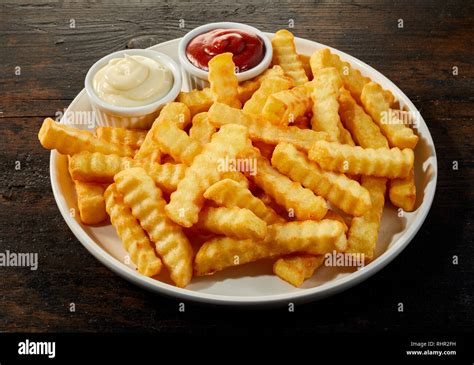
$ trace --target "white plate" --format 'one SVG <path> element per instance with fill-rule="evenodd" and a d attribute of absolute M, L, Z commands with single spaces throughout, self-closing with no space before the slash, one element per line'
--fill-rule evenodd
<path fill-rule="evenodd" d="M 273 275 L 271 271 L 271 261 L 262 261 L 225 270 L 212 276 L 194 278 L 188 287 L 183 289 L 170 285 L 166 278 L 161 281 L 142 276 L 136 272 L 133 265 L 126 265 L 123 260 L 127 255 L 112 226 L 102 226 L 94 227 L 81 225 L 77 217 L 70 216 L 70 208 L 76 208 L 74 187 L 68 175 L 66 157 L 58 154 L 55 150 L 51 152 L 50 167 L 51 180 L 54 196 L 62 216 L 74 234 L 88 251 L 110 269 L 122 277 L 142 287 L 157 293 L 164 294 L 185 300 L 222 304 L 241 304 L 266 305 L 291 302 L 297 303 L 320 299 L 354 286 L 377 272 L 397 256 L 408 244 L 419 230 L 429 211 L 435 194 L 437 175 L 437 161 L 433 141 L 424 120 L 420 117 L 418 132 L 420 139 L 415 151 L 415 168 L 417 191 L 417 211 L 405 214 L 403 218 L 398 218 L 396 209 L 389 203 L 385 207 L 374 261 L 358 271 L 338 268 L 323 267 L 300 288 L 295 288 Z M 416 108 L 404 93 L 388 79 L 371 67 L 357 59 L 335 49 L 331 49 L 354 67 L 360 69 L 362 73 L 392 92 L 398 99 L 402 107 L 406 106 L 410 111 L 416 112 Z M 178 48 L 179 38 L 150 47 L 168 55 L 178 62 Z M 92 111 L 87 95 L 83 89 L 69 106 L 68 111 Z M 296 44 L 299 53 L 310 55 L 316 50 L 327 46 L 308 40 L 296 38 Z M 187 90 L 187 81 L 184 77 L 182 89 Z M 80 123 L 77 128 L 86 128 Z"/>

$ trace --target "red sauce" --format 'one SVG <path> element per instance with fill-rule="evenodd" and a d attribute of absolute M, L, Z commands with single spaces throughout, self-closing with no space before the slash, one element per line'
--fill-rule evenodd
<path fill-rule="evenodd" d="M 208 71 L 208 62 L 215 56 L 222 53 L 229 52 L 233 53 L 233 60 L 238 72 L 242 72 L 251 69 L 260 63 L 264 56 L 265 51 L 263 42 L 256 34 L 238 29 L 217 29 L 201 34 L 192 39 L 187 46 L 186 51 L 187 56 L 192 64 L 201 69 Z"/>

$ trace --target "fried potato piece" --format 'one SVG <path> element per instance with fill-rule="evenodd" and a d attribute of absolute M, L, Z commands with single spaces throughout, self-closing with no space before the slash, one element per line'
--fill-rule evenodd
<path fill-rule="evenodd" d="M 72 127 L 57 123 L 52 118 L 45 118 L 38 134 L 39 141 L 43 147 L 50 150 L 55 149 L 60 153 L 66 155 L 72 155 L 83 151 L 98 152 L 105 154 L 115 154 L 121 156 L 133 156 L 134 152 L 130 147 L 116 144 L 105 141 L 95 137 L 91 132 L 85 130 L 81 130 Z"/>
<path fill-rule="evenodd" d="M 362 186 L 369 191 L 372 203 L 372 207 L 367 213 L 360 217 L 353 217 L 348 234 L 348 247 L 346 251 L 348 253 L 356 253 L 363 254 L 366 261 L 367 262 L 373 259 L 375 247 L 378 239 L 378 233 L 384 205 L 386 185 L 386 179 L 364 176 L 361 178 Z"/>
<path fill-rule="evenodd" d="M 343 125 L 339 120 L 338 126 L 340 133 L 340 140 L 342 144 L 347 144 L 353 146 L 355 146 L 355 143 L 350 132 L 346 129 L 345 129 Z"/>
<path fill-rule="evenodd" d="M 254 196 L 248 188 L 246 188 L 234 180 L 228 179 L 224 179 L 209 187 L 204 194 L 205 198 L 213 201 L 219 205 L 231 208 L 236 207 L 250 210 L 258 217 L 268 224 L 281 223 L 285 220 L 279 216 L 274 210 L 267 206 L 258 198 Z"/>
<path fill-rule="evenodd" d="M 207 275 L 226 268 L 259 260 L 265 258 L 285 255 L 297 252 L 308 253 L 314 255 L 323 255 L 334 250 L 341 251 L 346 249 L 347 243 L 342 224 L 333 220 L 323 220 L 318 222 L 314 221 L 294 222 L 268 225 L 266 239 L 262 241 L 246 240 L 238 240 L 227 237 L 222 237 L 209 240 L 202 245 L 195 258 L 194 271 L 197 276 Z"/>
<path fill-rule="evenodd" d="M 115 127 L 109 127 L 101 126 L 96 128 L 95 132 L 98 139 L 104 140 L 111 143 L 117 144 L 121 144 L 129 147 L 133 149 L 138 149 L 144 141 L 147 131 L 136 129 L 130 129 Z"/>
<path fill-rule="evenodd" d="M 188 92 L 182 92 L 177 96 L 177 101 L 186 104 L 192 115 L 193 116 L 199 113 L 208 111 L 214 101 L 211 90 L 210 88 L 205 88 L 201 90 L 192 90 Z M 259 88 L 262 81 L 267 77 L 284 76 L 283 70 L 280 66 L 276 65 L 272 68 L 267 70 L 260 75 L 253 79 L 242 82 L 237 88 L 239 101 L 243 104 L 250 99 L 254 92 Z"/>
<path fill-rule="evenodd" d="M 184 178 L 187 167 L 186 165 L 182 164 L 165 163 L 163 164 L 151 163 L 143 166 L 148 174 L 154 181 L 157 186 L 163 191 L 167 193 L 171 193 L 175 191 L 180 181 Z"/>
<path fill-rule="evenodd" d="M 297 150 L 292 144 L 282 144 L 277 145 L 273 154 L 271 162 L 274 167 L 282 173 L 286 175 L 294 181 L 298 182 L 318 195 L 325 198 L 330 202 L 343 211 L 351 215 L 358 216 L 362 215 L 370 209 L 371 204 L 369 192 L 365 189 L 357 182 L 342 174 L 322 170 L 316 163 L 309 161 L 306 155 Z"/>
<path fill-rule="evenodd" d="M 339 221 L 339 222 L 343 225 L 344 229 L 345 234 L 348 230 L 349 229 L 343 217 L 333 211 L 329 209 L 328 210 L 328 211 L 324 218 L 322 219 L 327 219 Z"/>
<path fill-rule="evenodd" d="M 163 120 L 155 127 L 154 138 L 159 147 L 160 151 L 173 157 L 174 160 L 181 162 L 189 166 L 197 155 L 201 152 L 202 148 L 201 144 L 193 139 L 184 131 L 177 127 L 174 122 L 167 120 Z"/>
<path fill-rule="evenodd" d="M 391 147 L 406 148 L 414 149 L 418 141 L 418 137 L 410 127 L 406 126 L 390 108 L 390 106 L 394 101 L 393 95 L 389 92 L 385 91 L 378 83 L 370 82 L 364 86 L 361 95 L 361 100 L 365 109 L 371 116 L 387 139 Z"/>
<path fill-rule="evenodd" d="M 287 256 L 279 259 L 274 263 L 273 268 L 274 274 L 296 287 L 300 287 L 306 279 L 312 277 L 317 268 L 323 265 L 324 261 L 324 256 L 322 255 L 317 256 L 307 255 L 296 255 L 294 256 Z"/>
<path fill-rule="evenodd" d="M 135 160 L 141 160 L 149 157 L 154 162 L 160 162 L 160 151 L 155 138 L 157 127 L 164 121 L 168 121 L 174 123 L 178 128 L 183 129 L 188 125 L 191 120 L 190 112 L 188 108 L 185 104 L 177 102 L 172 102 L 165 105 L 158 116 L 155 120 L 151 128 L 147 134 L 144 141 L 135 156 L 134 155 Z"/>
<path fill-rule="evenodd" d="M 264 79 L 261 83 L 260 87 L 244 105 L 243 110 L 245 113 L 258 115 L 261 114 L 265 104 L 269 96 L 278 92 L 290 89 L 295 84 L 291 78 L 283 76 L 278 76 L 276 77 L 269 77 Z"/>
<path fill-rule="evenodd" d="M 306 75 L 309 81 L 313 79 L 313 76 L 310 63 L 310 56 L 308 55 L 302 54 L 297 55 L 299 56 L 300 62 L 301 62 Z"/>
<path fill-rule="evenodd" d="M 265 222 L 254 214 L 250 209 L 235 207 L 208 207 L 202 210 L 199 215 L 199 220 L 196 224 L 195 227 L 202 230 L 206 230 L 214 233 L 236 238 L 239 239 L 248 239 L 261 240 L 266 236 L 267 230 L 267 226 Z"/>
<path fill-rule="evenodd" d="M 189 108 L 191 116 L 193 116 L 199 113 L 208 111 L 213 102 L 213 98 L 212 93 L 210 88 L 205 88 L 201 90 L 195 89 L 188 92 L 180 92 L 176 100 L 181 103 L 185 104 Z"/>
<path fill-rule="evenodd" d="M 115 174 L 123 170 L 136 165 L 136 161 L 131 158 L 123 157 L 113 154 L 106 155 L 101 153 L 96 152 L 92 153 L 88 151 L 85 151 L 72 155 L 69 160 L 69 169 L 72 179 L 84 182 L 107 183 L 111 183 Z"/>
<path fill-rule="evenodd" d="M 192 120 L 192 125 L 189 132 L 189 136 L 194 140 L 201 144 L 201 146 L 205 145 L 205 144 L 210 142 L 212 135 L 217 131 L 216 127 L 212 125 L 209 121 L 207 112 L 203 112 L 195 115 Z"/>
<path fill-rule="evenodd" d="M 100 223 L 107 219 L 107 213 L 105 208 L 104 193 L 104 186 L 101 184 L 91 183 L 87 183 L 75 180 L 74 183 L 76 192 L 77 202 L 81 223 L 88 225 L 92 225 Z"/>
<path fill-rule="evenodd" d="M 339 96 L 339 114 L 344 125 L 349 131 L 357 144 L 364 148 L 389 148 L 387 140 L 378 127 L 373 121 L 370 116 L 366 114 L 363 108 L 354 100 L 349 92 L 345 89 L 341 89 Z"/>
<path fill-rule="evenodd" d="M 279 204 L 285 207 L 288 213 L 294 216 L 299 220 L 321 220 L 327 212 L 327 208 L 326 201 L 322 198 L 316 195 L 310 190 L 302 187 L 300 183 L 290 180 L 287 176 L 282 174 L 272 167 L 268 161 L 256 153 L 250 155 L 257 160 L 257 172 L 253 179 L 257 186 L 258 186 L 268 194 Z"/>
<path fill-rule="evenodd" d="M 176 191 L 171 195 L 169 204 L 166 207 L 166 211 L 169 217 L 177 223 L 185 227 L 190 227 L 197 222 L 199 213 L 204 203 L 204 193 L 208 187 L 221 179 L 223 171 L 219 171 L 219 162 L 226 158 L 231 159 L 235 159 L 238 153 L 248 147 L 251 144 L 247 137 L 247 129 L 242 126 L 231 124 L 223 127 L 213 135 L 211 142 L 204 146 L 202 153 L 196 157 L 191 165 L 186 171 L 185 176 L 180 182 Z"/>
<path fill-rule="evenodd" d="M 124 203 L 129 206 L 134 217 L 137 218 L 143 228 L 148 234 L 151 240 L 155 244 L 156 251 L 160 256 L 170 273 L 171 278 L 178 287 L 185 287 L 191 279 L 192 275 L 192 265 L 193 255 L 192 248 L 181 227 L 168 218 L 165 213 L 164 208 L 166 203 L 162 196 L 161 190 L 157 187 L 151 177 L 147 175 L 143 168 L 131 168 L 118 173 L 114 178 L 117 190 L 122 194 Z"/>
<path fill-rule="evenodd" d="M 236 108 L 241 108 L 241 103 L 238 97 L 238 84 L 237 77 L 235 73 L 235 65 L 233 61 L 233 53 L 227 52 L 214 56 L 209 62 L 209 80 L 213 101 L 223 103 Z"/>
<path fill-rule="evenodd" d="M 291 89 L 278 92 L 273 94 L 268 97 L 261 113 L 264 118 L 274 124 L 286 126 L 292 123 L 307 112 L 310 108 L 311 104 L 311 99 L 306 86 L 302 85 Z"/>
<path fill-rule="evenodd" d="M 232 123 L 242 125 L 247 127 L 250 138 L 254 141 L 259 141 L 275 145 L 281 142 L 286 142 L 294 144 L 298 148 L 307 151 L 316 140 L 329 140 L 329 136 L 323 132 L 316 132 L 311 130 L 307 130 L 292 126 L 288 127 L 278 126 L 271 123 L 260 117 L 244 113 L 242 110 L 236 109 L 220 103 L 216 103 L 209 109 L 208 116 L 210 122 L 217 127 Z"/>
<path fill-rule="evenodd" d="M 339 108 L 339 104 L 338 100 L 339 94 L 339 90 L 342 86 L 342 80 L 336 68 L 332 67 L 325 68 L 316 70 L 313 82 L 315 88 L 312 90 L 311 97 L 313 102 L 312 111 L 313 115 L 311 121 L 312 128 L 313 130 L 326 132 L 334 141 L 342 142 L 340 130 L 340 120 L 338 112 Z"/>
<path fill-rule="evenodd" d="M 278 30 L 272 39 L 273 53 L 273 64 L 281 66 L 285 73 L 293 79 L 296 85 L 301 85 L 308 81 L 303 65 L 296 51 L 293 34 L 287 30 Z"/>
<path fill-rule="evenodd" d="M 416 197 L 416 188 L 414 178 L 414 173 L 413 168 L 409 174 L 406 178 L 390 180 L 389 187 L 389 197 L 392 204 L 408 212 L 413 211 L 415 207 Z"/>
<path fill-rule="evenodd" d="M 402 150 L 395 148 L 390 149 L 384 148 L 373 149 L 369 147 L 365 149 L 359 146 L 355 146 L 343 145 L 338 143 L 322 141 L 317 141 L 313 146 L 309 152 L 309 158 L 319 164 L 321 168 L 331 171 L 335 171 L 343 173 L 368 175 L 380 177 L 395 178 L 400 178 L 407 177 L 414 164 L 414 155 L 413 150 L 406 148 Z"/>
<path fill-rule="evenodd" d="M 350 91 L 352 95 L 356 100 L 360 101 L 360 98 L 364 85 L 371 81 L 369 78 L 362 76 L 360 71 L 351 67 L 350 63 L 342 61 L 338 55 L 332 54 L 328 48 L 315 51 L 311 57 L 310 62 L 313 75 L 316 74 L 317 70 L 328 67 L 335 67 L 338 71 L 343 81 L 345 88 Z"/>
<path fill-rule="evenodd" d="M 128 253 L 132 262 L 136 265 L 139 272 L 143 275 L 151 277 L 156 275 L 161 271 L 162 265 L 161 259 L 156 256 L 154 245 L 150 241 L 147 235 L 133 215 L 129 207 L 123 201 L 122 197 L 117 190 L 115 184 L 111 184 L 105 191 L 104 195 L 105 199 L 107 213 L 109 214 L 112 225 L 114 226 L 118 235 L 122 242 L 125 249 Z"/>
<path fill-rule="evenodd" d="M 249 187 L 249 182 L 245 175 L 242 172 L 238 171 L 224 171 L 226 172 L 222 172 L 221 177 L 223 179 L 228 179 L 232 180 L 237 183 L 242 187 L 246 188 L 247 190 Z"/>

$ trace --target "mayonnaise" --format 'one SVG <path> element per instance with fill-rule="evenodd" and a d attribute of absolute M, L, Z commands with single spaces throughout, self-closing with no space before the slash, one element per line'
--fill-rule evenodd
<path fill-rule="evenodd" d="M 147 57 L 136 55 L 128 55 L 126 53 L 124 58 L 116 58 L 112 59 L 96 73 L 93 79 L 93 86 L 96 93 L 99 98 L 106 102 L 116 106 L 131 107 L 147 105 L 161 98 L 167 94 L 172 87 L 173 81 L 173 76 L 171 71 L 156 60 Z"/>

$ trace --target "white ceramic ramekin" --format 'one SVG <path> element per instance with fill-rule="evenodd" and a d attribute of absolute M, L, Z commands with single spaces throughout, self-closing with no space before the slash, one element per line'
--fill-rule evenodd
<path fill-rule="evenodd" d="M 178 52 L 180 62 L 185 72 L 185 77 L 187 77 L 188 85 L 192 88 L 197 88 L 201 89 L 206 86 L 208 86 L 208 72 L 197 67 L 190 62 L 186 55 L 186 48 L 189 42 L 198 35 L 212 30 L 221 28 L 226 29 L 238 29 L 255 33 L 264 43 L 265 49 L 264 57 L 258 65 L 246 71 L 236 74 L 239 82 L 251 79 L 257 76 L 267 69 L 271 63 L 273 54 L 271 42 L 265 34 L 259 30 L 246 24 L 230 22 L 218 22 L 216 23 L 210 23 L 196 28 L 186 34 L 179 43 Z"/>
<path fill-rule="evenodd" d="M 150 128 L 163 105 L 174 100 L 178 95 L 181 89 L 182 81 L 180 69 L 176 62 L 166 55 L 156 51 L 145 49 L 130 49 L 115 52 L 104 57 L 95 63 L 89 70 L 85 79 L 85 88 L 95 114 L 97 126 L 109 126 L 127 128 L 136 128 L 145 129 Z M 157 60 L 171 71 L 173 75 L 173 85 L 169 92 L 162 98 L 152 103 L 143 106 L 131 107 L 126 107 L 116 106 L 108 103 L 98 97 L 93 87 L 93 78 L 96 73 L 112 59 L 117 58 L 123 58 L 124 54 L 133 55 L 138 55 Z"/>

